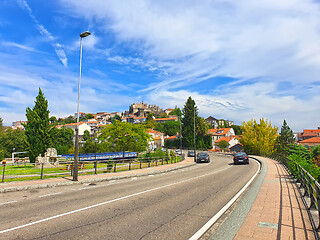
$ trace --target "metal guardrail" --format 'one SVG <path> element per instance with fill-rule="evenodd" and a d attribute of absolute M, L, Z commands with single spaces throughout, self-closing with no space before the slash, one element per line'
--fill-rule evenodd
<path fill-rule="evenodd" d="M 269 157 L 282 163 L 291 174 L 295 176 L 300 194 L 305 205 L 308 211 L 308 214 L 310 218 L 312 226 L 316 233 L 317 239 L 320 239 L 319 235 L 320 225 L 320 186 L 319 182 L 312 177 L 303 167 L 290 159 L 281 155 L 273 155 Z"/>
<path fill-rule="evenodd" d="M 105 173 L 138 169 L 146 168 L 161 165 L 175 163 L 184 160 L 184 154 L 177 156 L 165 156 L 161 157 L 137 158 L 118 159 L 108 160 L 97 160 L 82 161 L 78 163 L 79 169 L 79 175 Z M 55 165 L 39 163 L 35 163 L 25 162 L 18 165 L 17 163 L 7 164 L 0 164 L 0 170 L 1 182 L 16 180 L 40 179 L 56 177 L 68 176 L 73 174 L 73 161 L 60 161 L 59 165 Z M 32 171 L 28 173 L 23 173 L 23 169 L 32 169 Z M 10 174 L 6 173 L 10 171 Z"/>

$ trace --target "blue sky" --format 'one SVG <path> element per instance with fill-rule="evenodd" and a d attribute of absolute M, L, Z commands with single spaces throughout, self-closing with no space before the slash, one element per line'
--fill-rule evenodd
<path fill-rule="evenodd" d="M 242 0 L 202 0 L 200 6 L 199 1 L 183 0 L 164 0 L 160 1 L 142 0 L 115 1 L 101 0 L 58 0 L 52 1 L 32 0 L 1 0 L 0 5 L 0 83 L 0 115 L 6 125 L 11 125 L 12 121 L 25 120 L 25 108 L 33 106 L 40 86 L 48 100 L 51 114 L 61 118 L 75 113 L 77 104 L 77 86 L 78 82 L 80 33 L 87 30 L 93 34 L 83 40 L 83 56 L 80 112 L 115 111 L 126 111 L 131 103 L 143 101 L 165 108 L 178 106 L 182 108 L 189 95 L 197 102 L 201 117 L 211 116 L 233 120 L 238 124 L 251 119 L 267 118 L 274 125 L 281 126 L 284 118 L 295 131 L 320 127 L 320 2 L 308 0 L 262 0 L 258 1 Z"/>

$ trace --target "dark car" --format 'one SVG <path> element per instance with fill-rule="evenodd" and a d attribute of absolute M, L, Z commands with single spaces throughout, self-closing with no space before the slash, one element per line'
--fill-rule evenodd
<path fill-rule="evenodd" d="M 209 163 L 210 162 L 210 158 L 208 154 L 209 153 L 200 152 L 202 153 L 198 153 L 196 158 L 196 162 L 198 163 L 201 162 L 205 162 Z"/>
<path fill-rule="evenodd" d="M 193 151 L 188 151 L 188 152 L 187 156 L 190 157 L 194 157 L 194 151 L 192 150 Z"/>
<path fill-rule="evenodd" d="M 233 158 L 234 164 L 235 165 L 240 163 L 249 164 L 249 160 L 248 155 L 244 152 L 239 152 L 235 154 Z"/>

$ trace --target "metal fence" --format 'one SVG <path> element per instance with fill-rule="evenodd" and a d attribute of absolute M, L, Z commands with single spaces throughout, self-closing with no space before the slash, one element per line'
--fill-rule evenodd
<path fill-rule="evenodd" d="M 61 177 L 72 176 L 73 172 L 73 161 L 60 161 L 57 165 L 38 163 L 32 163 L 25 161 L 25 162 L 6 164 L 2 163 L 0 166 L 1 182 L 17 181 Z M 184 160 L 184 154 L 177 156 L 172 156 L 154 157 L 144 158 L 118 159 L 86 161 L 79 161 L 78 166 L 78 171 L 79 175 L 86 175 L 103 173 L 107 173 L 132 170 L 145 168 L 168 164 L 172 164 Z"/>
<path fill-rule="evenodd" d="M 309 216 L 313 227 L 317 234 L 317 239 L 319 239 L 320 221 L 320 186 L 319 182 L 312 177 L 305 169 L 295 162 L 288 158 L 279 154 L 270 156 L 270 157 L 282 163 L 291 174 L 295 177 L 297 185 L 303 201 L 308 211 Z"/>

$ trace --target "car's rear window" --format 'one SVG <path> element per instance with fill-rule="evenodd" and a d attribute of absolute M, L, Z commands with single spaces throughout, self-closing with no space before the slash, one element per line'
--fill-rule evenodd
<path fill-rule="evenodd" d="M 207 153 L 198 153 L 198 156 L 207 156 Z"/>
<path fill-rule="evenodd" d="M 235 155 L 236 157 L 243 156 L 247 156 L 247 154 L 243 152 L 239 153 L 236 153 Z"/>

